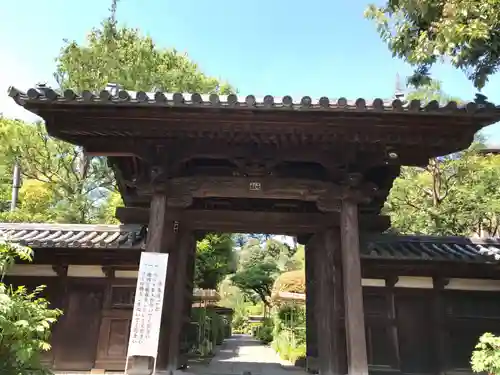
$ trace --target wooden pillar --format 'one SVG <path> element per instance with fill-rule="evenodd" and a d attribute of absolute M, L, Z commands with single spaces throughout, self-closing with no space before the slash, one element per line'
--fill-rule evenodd
<path fill-rule="evenodd" d="M 184 327 L 186 310 L 186 284 L 188 280 L 188 276 L 186 271 L 189 257 L 193 250 L 195 241 L 191 232 L 181 227 L 178 244 L 170 250 L 170 255 L 174 261 L 169 260 L 167 275 L 168 279 L 166 285 L 164 312 L 165 328 L 162 332 L 167 342 L 167 349 L 160 367 L 170 372 L 178 369 L 183 366 L 180 356 L 181 333 Z"/>
<path fill-rule="evenodd" d="M 65 312 L 68 304 L 68 265 L 54 265 L 53 268 L 57 275 L 57 295 L 56 300 L 53 307 L 55 307 L 60 309 Z M 62 350 L 65 344 L 63 335 L 64 331 L 63 322 L 65 318 L 64 313 L 55 324 L 52 330 L 52 341 L 51 339 L 53 361 L 52 366 L 56 370 L 62 357 L 63 352 Z"/>
<path fill-rule="evenodd" d="M 393 367 L 401 370 L 401 358 L 400 353 L 398 332 L 397 321 L 396 302 L 395 297 L 395 286 L 398 281 L 398 276 L 390 277 L 385 279 L 386 285 L 386 295 L 388 307 L 388 317 L 391 322 L 390 328 L 390 332 L 391 344 L 393 345 L 394 355 L 394 360 Z"/>
<path fill-rule="evenodd" d="M 150 208 L 150 215 L 147 235 L 146 252 L 166 252 L 168 247 L 168 243 L 174 239 L 172 235 L 173 231 L 171 230 L 172 224 L 167 222 L 166 218 L 167 208 L 167 197 L 165 193 L 161 192 L 155 192 L 152 197 Z M 129 359 L 129 368 L 128 373 L 131 375 L 149 375 L 152 371 L 152 359 L 148 357 L 140 357 L 136 356 Z M 160 362 L 161 354 L 165 348 L 164 342 L 160 337 L 158 356 L 158 362 Z M 167 285 L 170 275 L 167 270 Z M 170 269 L 171 260 L 169 258 L 168 267 Z M 162 328 L 164 325 L 164 319 L 162 319 Z"/>
<path fill-rule="evenodd" d="M 338 296 L 335 295 L 336 285 L 336 273 L 338 272 L 335 260 L 335 252 L 340 251 L 340 237 L 338 228 L 328 230 L 323 233 L 315 235 L 312 239 L 312 245 L 316 253 L 314 266 L 315 270 L 316 282 L 314 287 L 316 291 L 315 297 L 315 316 L 317 332 L 318 346 L 318 367 L 320 375 L 333 375 L 340 374 L 339 349 L 339 318 L 337 312 Z"/>
<path fill-rule="evenodd" d="M 366 345 L 365 326 L 363 303 L 362 284 L 359 243 L 358 210 L 358 206 L 356 202 L 348 198 L 342 199 L 341 212 L 341 239 L 344 295 L 346 335 L 348 370 L 348 375 L 368 375 L 368 369 Z"/>
<path fill-rule="evenodd" d="M 306 368 L 309 373 L 316 373 L 318 370 L 317 364 L 318 356 L 318 347 L 317 336 L 315 300 L 315 296 L 316 290 L 315 286 L 316 282 L 315 269 L 315 257 L 317 253 L 317 249 L 314 246 L 314 242 L 308 241 L 305 245 L 305 265 L 306 295 Z"/>
<path fill-rule="evenodd" d="M 188 343 L 188 336 L 191 320 L 191 313 L 193 300 L 194 280 L 195 263 L 196 253 L 196 240 L 192 241 L 192 245 L 189 249 L 188 254 L 188 259 L 186 263 L 186 279 L 184 295 L 184 305 L 183 320 L 184 318 L 181 340 L 180 356 L 179 367 L 184 368 L 187 366 L 187 356 L 189 348 Z"/>
<path fill-rule="evenodd" d="M 445 324 L 445 314 L 443 296 L 443 291 L 448 282 L 448 280 L 440 278 L 433 278 L 432 320 L 432 332 L 434 337 L 433 341 L 435 344 L 435 351 L 434 349 L 435 357 L 435 374 L 444 374 L 447 370 L 447 365 L 448 351 L 446 339 Z"/>

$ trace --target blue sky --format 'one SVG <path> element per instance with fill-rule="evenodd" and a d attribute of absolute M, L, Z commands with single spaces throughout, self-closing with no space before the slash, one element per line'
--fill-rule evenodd
<path fill-rule="evenodd" d="M 255 0 L 251 2 L 222 0 L 201 0 L 183 1 L 161 0 L 121 0 L 118 6 L 117 18 L 121 23 L 138 28 L 151 36 L 160 47 L 172 47 L 185 52 L 207 73 L 228 81 L 238 89 L 242 95 L 253 94 L 257 96 L 269 94 L 277 96 L 290 95 L 298 98 L 302 95 L 357 98 L 391 97 L 394 91 L 396 72 L 405 77 L 412 69 L 402 62 L 393 58 L 387 48 L 380 40 L 373 24 L 363 18 L 363 12 L 370 0 L 355 0 L 345 1 L 319 0 L 308 3 L 296 0 Z M 66 1 L 58 0 L 44 1 L 26 0 L 22 2 L 3 2 L 0 6 L 0 111 L 6 115 L 31 120 L 31 116 L 16 106 L 4 94 L 10 84 L 24 89 L 38 82 L 53 82 L 54 60 L 65 38 L 83 42 L 89 30 L 107 16 L 111 0 Z M 476 91 L 461 71 L 445 66 L 437 66 L 433 72 L 434 77 L 442 81 L 444 90 L 449 94 L 466 100 L 473 98 Z M 500 104 L 500 75 L 493 77 L 483 92 L 493 103 Z M 492 143 L 500 143 L 500 125 L 495 125 L 485 130 Z"/>

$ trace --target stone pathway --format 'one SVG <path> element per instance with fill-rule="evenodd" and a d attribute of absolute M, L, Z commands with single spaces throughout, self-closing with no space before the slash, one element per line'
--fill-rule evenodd
<path fill-rule="evenodd" d="M 246 372 L 250 372 L 253 375 L 306 375 L 305 371 L 294 366 L 289 362 L 281 359 L 273 349 L 260 343 L 252 337 L 247 335 L 234 335 L 231 339 L 226 339 L 216 355 L 208 365 L 195 365 L 188 368 L 185 373 L 189 373 L 197 375 L 242 375 Z"/>
<path fill-rule="evenodd" d="M 249 375 L 248 372 L 252 375 L 308 375 L 304 369 L 295 367 L 288 361 L 282 360 L 273 349 L 260 343 L 251 336 L 247 335 L 234 335 L 230 339 L 226 339 L 224 343 L 219 349 L 217 353 L 208 365 L 190 365 L 188 369 L 184 371 L 179 370 L 174 372 L 174 375 Z M 55 372 L 56 375 L 77 375 L 90 374 L 90 372 Z M 105 374 L 122 375 L 124 372 L 107 372 Z M 166 372 L 158 371 L 155 375 L 166 375 Z"/>

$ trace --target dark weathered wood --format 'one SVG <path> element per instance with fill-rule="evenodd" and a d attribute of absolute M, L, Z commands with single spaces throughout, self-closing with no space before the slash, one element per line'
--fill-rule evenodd
<path fill-rule="evenodd" d="M 314 233 L 325 229 L 329 226 L 338 226 L 340 222 L 340 215 L 336 213 L 302 213 L 235 211 L 227 210 L 188 210 L 176 213 L 167 212 L 167 220 L 177 220 L 195 230 L 220 231 L 238 233 L 266 233 L 295 235 L 299 233 Z M 132 207 L 128 208 L 118 207 L 115 214 L 121 222 L 141 224 L 149 220 L 149 210 L 145 208 Z M 360 216 L 360 226 L 367 229 L 384 231 L 389 227 L 390 223 L 389 217 L 365 214 Z"/>
<path fill-rule="evenodd" d="M 258 177 L 230 176 L 225 177 L 219 176 L 195 176 L 191 177 L 179 177 L 168 180 L 165 188 L 169 195 L 169 200 L 178 196 L 183 197 L 187 195 L 197 198 L 204 198 L 208 197 L 223 198 L 282 199 L 310 201 L 316 201 L 318 197 L 326 193 L 340 197 L 342 193 L 342 187 L 330 182 L 321 181 L 296 178 L 287 178 L 263 176 Z M 151 194 L 151 186 L 145 185 L 141 191 L 144 194 Z"/>
<path fill-rule="evenodd" d="M 319 373 L 323 375 L 329 375 L 340 374 L 339 353 L 339 341 L 338 328 L 339 322 L 337 314 L 335 292 L 336 267 L 335 256 L 335 252 L 340 251 L 340 236 L 338 230 L 330 229 L 313 237 L 312 244 L 316 251 L 315 262 L 316 281 L 315 310 L 317 313 L 315 317 L 317 328 L 318 350 L 318 361 Z"/>
<path fill-rule="evenodd" d="M 55 359 L 55 365 L 58 370 L 81 370 L 83 371 L 92 369 L 94 366 L 99 330 L 99 324 L 103 299 L 103 286 L 96 285 L 92 286 L 85 283 L 74 283 L 69 287 L 68 304 L 64 314 L 65 318 L 61 322 L 61 333 L 59 337 L 57 355 Z M 85 335 L 81 334 L 83 326 L 85 330 Z"/>
<path fill-rule="evenodd" d="M 68 290 L 69 284 L 67 275 L 68 269 L 68 265 L 53 265 L 54 270 L 58 275 L 56 282 L 56 292 L 52 299 L 48 299 L 54 307 L 60 308 L 63 312 L 67 308 L 68 302 Z M 52 329 L 52 338 L 51 342 L 53 358 L 53 366 L 57 367 L 56 359 L 61 359 L 64 354 L 60 352 L 64 345 L 64 326 L 61 324 L 62 320 L 61 317 Z M 46 285 L 48 284 L 41 283 L 38 285 Z"/>
<path fill-rule="evenodd" d="M 97 356 L 95 364 L 95 368 L 118 371 L 123 370 L 125 366 L 130 328 L 132 319 L 132 308 L 124 309 L 118 309 L 106 309 L 102 311 L 101 324 L 100 328 L 99 341 L 97 348 Z"/>
<path fill-rule="evenodd" d="M 436 276 L 433 280 L 432 301 L 431 309 L 432 311 L 432 328 L 433 342 L 435 346 L 434 356 L 435 362 L 435 374 L 443 374 L 447 371 L 448 353 L 447 343 L 445 329 L 446 325 L 445 322 L 446 318 L 445 313 L 445 307 L 443 295 L 444 288 L 447 284 L 447 280 Z"/>
<path fill-rule="evenodd" d="M 167 273 L 169 279 L 166 284 L 165 301 L 166 315 L 164 316 L 168 329 L 164 331 L 168 336 L 168 351 L 166 357 L 167 361 L 165 367 L 167 371 L 174 371 L 181 367 L 180 358 L 180 352 L 181 332 L 184 325 L 185 303 L 185 286 L 187 281 L 187 265 L 189 256 L 193 247 L 194 239 L 192 233 L 185 229 L 181 229 L 178 245 L 170 250 L 170 254 L 175 260 L 169 262 Z"/>
<path fill-rule="evenodd" d="M 152 195 L 151 205 L 149 211 L 148 227 L 146 249 L 147 252 L 162 252 L 165 241 L 164 236 L 165 234 L 167 202 L 167 197 L 165 193 L 156 193 Z"/>
<path fill-rule="evenodd" d="M 183 314 L 184 322 L 181 334 L 181 341 L 180 354 L 179 367 L 183 367 L 187 366 L 187 356 L 189 348 L 187 340 L 187 337 L 191 320 L 191 313 L 193 300 L 194 280 L 196 253 L 196 241 L 194 237 L 191 245 L 186 250 L 188 253 L 188 259 L 186 263 L 185 297 L 184 300 L 184 310 Z"/>
<path fill-rule="evenodd" d="M 318 349 L 318 333 L 316 323 L 316 315 L 320 314 L 316 311 L 316 290 L 317 276 L 315 270 L 315 258 L 319 252 L 312 242 L 308 242 L 305 246 L 305 268 L 306 290 L 306 354 L 307 358 L 306 362 L 307 370 L 312 373 L 317 371 Z"/>
<path fill-rule="evenodd" d="M 397 288 L 396 295 L 398 335 L 400 348 L 401 364 L 401 372 L 405 373 L 424 374 L 429 374 L 434 373 L 435 365 L 434 367 L 435 346 L 433 345 L 432 324 L 432 313 L 431 309 L 432 297 L 432 290 L 413 289 L 412 290 Z M 450 347 L 457 345 L 457 343 L 449 342 Z M 470 351 L 466 354 L 470 359 Z"/>
<path fill-rule="evenodd" d="M 387 312 L 387 316 L 391 321 L 395 322 L 397 318 L 396 308 L 395 293 L 395 285 L 398 280 L 397 276 L 394 276 L 386 278 L 386 284 L 387 292 L 386 294 L 388 310 Z M 393 344 L 392 350 L 394 350 L 394 361 L 393 368 L 401 368 L 401 360 L 399 344 L 397 324 L 391 324 L 390 329 L 390 335 L 392 346 Z"/>
<path fill-rule="evenodd" d="M 368 368 L 366 348 L 365 325 L 363 303 L 361 267 L 360 259 L 358 209 L 357 204 L 351 200 L 346 199 L 342 201 L 341 218 L 341 230 L 343 278 L 346 333 L 346 337 L 348 357 L 348 371 L 349 375 L 368 375 Z"/>
<path fill-rule="evenodd" d="M 171 227 L 166 219 L 167 205 L 167 195 L 163 192 L 155 192 L 152 197 L 149 213 L 149 222 L 147 235 L 146 250 L 148 252 L 167 252 L 167 241 L 173 241 L 173 236 L 167 237 L 171 232 Z M 146 375 L 151 372 L 152 364 L 151 358 L 137 357 L 133 357 L 130 362 L 130 371 Z M 161 358 L 161 352 L 163 352 L 165 342 L 160 339 L 158 349 L 158 362 Z M 126 322 L 122 320 L 120 327 L 123 330 L 125 326 Z M 168 285 L 168 274 L 167 277 L 167 281 L 166 285 Z"/>

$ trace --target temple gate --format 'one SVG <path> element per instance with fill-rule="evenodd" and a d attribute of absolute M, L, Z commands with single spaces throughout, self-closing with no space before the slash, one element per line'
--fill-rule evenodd
<path fill-rule="evenodd" d="M 452 102 L 441 108 L 435 100 L 424 107 L 417 101 L 405 104 L 398 99 L 389 102 L 378 99 L 369 104 L 363 99 L 350 102 L 343 98 L 334 101 L 325 97 L 315 101 L 306 96 L 296 103 L 291 97 L 275 98 L 269 95 L 263 98 L 213 95 L 152 93 L 103 90 L 99 93 L 66 91 L 61 95 L 46 87 L 37 87 L 24 92 L 11 88 L 9 94 L 20 105 L 44 118 L 49 135 L 84 147 L 87 155 L 106 156 L 115 173 L 125 206 L 117 211 L 117 216 L 123 223 L 148 224 L 146 251 L 166 252 L 170 254 L 160 346 L 158 367 L 173 371 L 180 366 L 179 352 L 180 334 L 186 315 L 186 285 L 192 284 L 195 238 L 206 231 L 249 232 L 297 235 L 306 246 L 307 282 L 308 355 L 316 358 L 320 374 L 367 375 L 368 369 L 359 245 L 360 234 L 380 233 L 390 226 L 388 218 L 380 215 L 380 210 L 402 165 L 427 165 L 428 159 L 467 148 L 478 129 L 500 120 L 500 110 L 480 98 L 460 108 Z M 148 373 L 149 360 L 136 357 L 133 363 L 135 373 Z"/>

